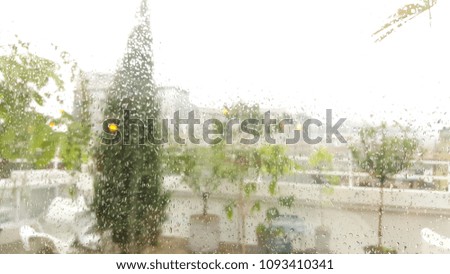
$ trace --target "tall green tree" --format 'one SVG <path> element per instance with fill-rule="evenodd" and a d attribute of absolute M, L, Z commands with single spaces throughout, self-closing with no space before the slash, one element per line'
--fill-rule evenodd
<path fill-rule="evenodd" d="M 158 119 L 160 112 L 160 107 L 157 98 L 157 92 L 152 75 L 153 71 L 153 64 L 151 47 L 152 39 L 150 28 L 149 14 L 146 1 L 143 0 L 137 18 L 138 22 L 132 31 L 129 37 L 126 51 L 123 57 L 121 65 L 116 72 L 112 85 L 108 92 L 107 102 L 104 111 L 105 118 L 116 118 L 123 122 L 117 123 L 118 131 L 112 131 L 110 135 L 122 137 L 121 143 L 114 145 L 100 145 L 97 154 L 97 164 L 101 175 L 96 177 L 95 188 L 95 209 L 99 224 L 102 229 L 111 229 L 114 242 L 118 244 L 123 252 L 138 252 L 147 245 L 156 245 L 162 224 L 165 218 L 165 211 L 168 201 L 168 194 L 163 191 L 162 184 L 163 179 L 160 160 L 161 150 L 160 146 L 147 143 L 143 145 L 138 142 L 138 136 L 142 137 L 142 126 L 138 123 L 131 127 L 129 118 Z M 150 128 L 147 134 L 154 134 Z M 131 141 L 127 145 L 127 137 Z M 129 111 L 130 118 L 125 113 Z"/>
<path fill-rule="evenodd" d="M 379 252 L 385 250 L 382 246 L 383 228 L 384 198 L 384 188 L 388 179 L 411 166 L 412 162 L 420 151 L 418 139 L 409 136 L 409 131 L 399 126 L 388 128 L 384 123 L 379 126 L 363 128 L 360 132 L 360 140 L 359 144 L 351 146 L 351 152 L 355 163 L 372 177 L 379 180 L 379 185 L 380 193 L 378 211 L 378 244 L 377 248 Z M 396 134 L 389 134 L 389 131 L 394 132 L 399 132 Z"/>

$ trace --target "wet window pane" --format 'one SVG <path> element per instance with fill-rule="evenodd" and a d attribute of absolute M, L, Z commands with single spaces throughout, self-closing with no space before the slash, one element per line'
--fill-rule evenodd
<path fill-rule="evenodd" d="M 381 0 L 371 3 L 353 0 L 335 1 L 196 1 L 161 0 L 99 1 L 13 0 L 0 3 L 0 253 L 449 253 L 450 114 L 447 109 L 450 102 L 448 72 L 449 55 L 447 2 L 435 0 L 414 2 Z"/>

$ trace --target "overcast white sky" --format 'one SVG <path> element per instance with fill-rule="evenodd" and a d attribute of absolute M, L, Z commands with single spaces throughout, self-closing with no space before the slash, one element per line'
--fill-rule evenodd
<path fill-rule="evenodd" d="M 430 28 L 428 14 L 424 14 L 407 24 L 381 43 L 375 43 L 371 33 L 385 23 L 387 18 L 401 6 L 416 0 L 382 0 L 372 1 L 350 0 L 269 0 L 228 0 L 224 1 L 202 0 L 150 0 L 152 30 L 154 39 L 155 77 L 158 84 L 179 86 L 190 91 L 192 99 L 197 104 L 218 106 L 231 100 L 257 101 L 266 107 L 279 107 L 303 109 L 311 113 L 325 114 L 325 108 L 332 108 L 337 116 L 346 116 L 356 120 L 404 119 L 425 126 L 424 130 L 435 129 L 450 125 L 450 115 L 447 111 L 450 106 L 450 30 L 450 1 L 440 0 L 432 13 L 432 24 Z M 134 21 L 134 16 L 140 0 L 0 0 L 0 44 L 4 44 L 15 34 L 37 46 L 41 52 L 49 51 L 51 42 L 70 52 L 85 71 L 113 72 L 121 56 Z"/>

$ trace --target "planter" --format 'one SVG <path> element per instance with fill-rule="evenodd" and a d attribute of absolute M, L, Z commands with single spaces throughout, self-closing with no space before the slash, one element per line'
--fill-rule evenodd
<path fill-rule="evenodd" d="M 331 232 L 329 227 L 324 226 L 320 226 L 315 229 L 315 251 L 320 254 L 326 254 L 330 253 L 329 244 L 330 244 Z"/>
<path fill-rule="evenodd" d="M 220 220 L 219 216 L 215 215 L 208 214 L 206 215 L 200 214 L 198 215 L 192 215 L 190 218 L 190 230 L 189 241 L 188 241 L 190 250 L 194 253 L 213 253 L 217 251 L 219 247 L 220 239 Z"/>

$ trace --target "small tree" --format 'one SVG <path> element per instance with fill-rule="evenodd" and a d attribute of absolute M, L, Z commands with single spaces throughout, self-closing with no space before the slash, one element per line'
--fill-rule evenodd
<path fill-rule="evenodd" d="M 218 168 L 216 173 L 218 177 L 223 179 L 237 188 L 237 196 L 225 208 L 227 216 L 230 220 L 234 214 L 234 209 L 236 209 L 239 217 L 239 239 L 242 250 L 242 254 L 246 252 L 245 244 L 246 240 L 246 219 L 248 215 L 255 211 L 259 211 L 261 207 L 261 201 L 257 200 L 252 203 L 249 203 L 251 197 L 257 190 L 257 180 L 262 175 L 267 175 L 271 178 L 268 188 L 268 192 L 271 196 L 275 196 L 277 192 L 278 181 L 282 176 L 291 172 L 299 166 L 286 155 L 286 149 L 279 145 L 265 145 L 261 146 L 260 144 L 246 145 L 237 142 L 244 136 L 238 129 L 230 133 L 235 137 L 232 145 L 226 145 L 222 143 L 218 144 L 215 156 L 221 164 Z M 224 115 L 229 120 L 238 118 L 241 122 L 247 119 L 256 119 L 261 120 L 262 116 L 258 105 L 240 102 L 233 105 L 224 107 Z M 280 200 L 280 204 L 292 204 L 292 197 L 288 197 Z M 260 134 L 263 129 L 262 125 L 255 125 L 253 129 Z M 229 134 L 229 129 L 225 127 L 225 134 Z M 269 130 L 271 131 L 278 130 L 276 126 Z M 265 134 L 270 134 L 270 132 L 265 132 Z"/>
<path fill-rule="evenodd" d="M 324 227 L 323 212 L 323 194 L 331 194 L 334 190 L 331 186 L 339 184 L 340 180 L 339 176 L 325 175 L 321 174 L 325 171 L 329 171 L 333 169 L 333 156 L 325 147 L 320 147 L 314 152 L 310 156 L 308 160 L 308 166 L 314 170 L 318 171 L 318 174 L 312 176 L 315 184 L 318 184 L 323 186 L 320 193 L 320 210 L 321 208 L 320 216 L 321 226 Z"/>
<path fill-rule="evenodd" d="M 62 91 L 64 87 L 59 65 L 55 62 L 32 53 L 28 44 L 19 40 L 14 44 L 4 48 L 4 52 L 0 52 L 0 160 L 9 161 L 19 159 L 24 159 L 36 168 L 43 168 L 53 159 L 61 133 L 56 132 L 51 128 L 55 125 L 51 118 L 37 111 L 36 106 L 43 106 L 47 98 L 51 95 L 48 91 L 52 83 L 56 86 L 57 91 Z"/>
<path fill-rule="evenodd" d="M 203 204 L 202 214 L 191 214 L 189 220 L 189 233 L 188 246 L 192 252 L 210 253 L 218 250 L 220 242 L 220 217 L 214 214 L 208 214 L 208 204 L 210 196 L 216 191 L 222 180 L 217 176 L 217 172 L 221 164 L 220 157 L 216 157 L 219 153 L 217 145 L 205 146 L 193 145 L 195 146 L 176 146 L 165 149 L 165 161 L 166 171 L 170 174 L 180 174 L 183 182 L 190 187 L 193 192 L 201 197 Z"/>
<path fill-rule="evenodd" d="M 257 145 L 244 145 L 240 143 L 240 138 L 244 136 L 240 130 L 226 127 L 224 129 L 225 136 L 232 136 L 231 143 L 227 145 L 223 142 L 217 144 L 215 156 L 222 164 L 217 168 L 216 173 L 218 177 L 233 185 L 237 190 L 236 198 L 231 200 L 225 207 L 225 211 L 228 219 L 232 219 L 234 214 L 234 209 L 237 208 L 238 224 L 238 235 L 242 253 L 246 253 L 245 241 L 246 227 L 246 217 L 248 213 L 254 210 L 259 210 L 260 206 L 260 201 L 256 201 L 251 207 L 248 202 L 251 194 L 257 190 L 256 181 L 259 175 L 260 165 L 260 160 L 257 149 Z M 262 116 L 258 104 L 248 104 L 241 101 L 230 106 L 224 106 L 223 113 L 227 121 L 223 124 L 228 124 L 229 120 L 237 119 L 241 122 L 247 119 L 256 119 L 260 120 Z M 260 132 L 260 126 L 256 129 Z"/>
<path fill-rule="evenodd" d="M 255 148 L 237 147 L 226 147 L 222 144 L 219 144 L 221 151 L 216 156 L 223 163 L 217 171 L 219 178 L 223 179 L 237 188 L 237 193 L 236 198 L 229 202 L 229 204 L 224 208 L 228 219 L 232 219 L 235 207 L 237 210 L 239 223 L 238 232 L 241 245 L 242 253 L 246 253 L 245 245 L 246 223 L 246 217 L 249 212 L 247 211 L 259 210 L 260 206 L 260 201 L 256 201 L 250 208 L 248 202 L 251 194 L 255 192 L 257 188 L 256 181 L 258 177 L 259 169 L 259 162 L 257 150 Z"/>
<path fill-rule="evenodd" d="M 399 130 L 397 135 L 390 135 L 388 127 L 384 123 L 379 126 L 363 128 L 360 132 L 360 143 L 350 147 L 353 159 L 358 166 L 372 177 L 378 179 L 380 191 L 378 214 L 378 243 L 377 248 L 379 252 L 385 250 L 382 246 L 383 227 L 384 189 L 386 181 L 392 176 L 410 167 L 419 149 L 419 141 L 415 138 L 409 137 L 409 131 L 403 128 L 398 125 L 390 129 L 393 131 Z"/>
<path fill-rule="evenodd" d="M 268 194 L 273 197 L 277 196 L 278 192 L 278 183 L 280 178 L 285 175 L 290 174 L 295 170 L 301 169 L 300 165 L 289 157 L 286 152 L 286 147 L 279 145 L 264 145 L 257 150 L 260 166 L 259 166 L 261 175 L 269 176 Z M 273 229 L 271 226 L 273 220 L 279 217 L 280 213 L 278 207 L 272 207 L 267 210 L 265 216 L 265 223 L 269 225 L 269 228 L 264 224 L 259 224 L 257 227 L 256 232 L 258 240 L 258 244 L 262 247 L 264 251 L 269 251 L 275 247 L 269 244 L 268 239 L 274 237 L 285 236 L 288 231 L 285 231 L 281 228 L 277 228 Z M 281 207 L 290 208 L 293 206 L 295 199 L 295 195 L 290 195 L 286 196 L 278 196 L 278 205 Z M 258 211 L 260 207 L 258 203 Z"/>
<path fill-rule="evenodd" d="M 165 161 L 166 169 L 169 173 L 180 174 L 184 183 L 185 183 L 197 194 L 201 196 L 203 203 L 203 215 L 208 215 L 208 200 L 210 195 L 215 192 L 220 184 L 220 179 L 216 173 L 222 163 L 220 161 L 216 156 L 219 152 L 216 145 L 212 145 L 211 147 L 207 146 L 184 147 L 178 146 L 170 147 L 165 150 Z"/>

